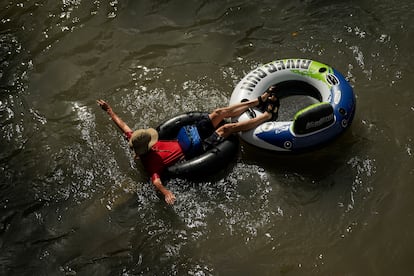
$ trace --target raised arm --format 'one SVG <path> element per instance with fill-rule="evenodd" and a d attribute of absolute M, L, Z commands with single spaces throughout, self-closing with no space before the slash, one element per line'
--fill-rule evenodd
<path fill-rule="evenodd" d="M 114 113 L 112 109 L 108 103 L 101 99 L 99 100 L 97 100 L 97 104 L 105 111 L 106 111 L 113 121 L 121 130 L 124 134 L 131 133 L 132 131 L 130 127 L 115 113 Z"/>

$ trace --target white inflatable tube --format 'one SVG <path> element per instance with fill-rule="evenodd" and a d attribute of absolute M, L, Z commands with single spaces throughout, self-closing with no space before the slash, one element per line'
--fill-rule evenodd
<path fill-rule="evenodd" d="M 317 99 L 319 103 L 310 106 L 298 112 L 291 121 L 273 121 L 267 122 L 250 131 L 240 133 L 240 137 L 245 141 L 260 148 L 277 151 L 301 151 L 317 147 L 337 137 L 348 128 L 354 117 L 356 102 L 352 88 L 343 76 L 335 69 L 319 62 L 307 59 L 284 59 L 271 62 L 261 66 L 248 73 L 236 86 L 231 96 L 230 104 L 234 104 L 242 101 L 256 98 L 271 86 L 275 84 L 278 98 L 283 98 L 292 95 L 307 95 Z M 248 112 L 233 120 L 243 121 L 251 118 Z M 254 115 L 258 116 L 262 111 L 253 108 Z"/>

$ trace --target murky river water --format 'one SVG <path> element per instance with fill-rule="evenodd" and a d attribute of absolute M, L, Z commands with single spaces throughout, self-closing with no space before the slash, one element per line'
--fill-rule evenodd
<path fill-rule="evenodd" d="M 414 164 L 413 160 L 414 132 L 413 53 L 414 38 L 413 1 L 348 1 L 121 1 L 113 0 L 13 1 L 1 1 L 0 16 L 0 275 L 396 275 L 411 274 L 414 254 Z M 209 110 L 227 104 L 235 84 L 250 70 L 268 61 L 289 57 L 305 57 L 332 65 L 347 77 L 354 88 L 358 104 L 354 123 L 346 134 L 325 148 L 305 154 L 290 156 L 265 153 L 243 143 L 238 159 L 227 171 L 208 179 L 195 181 L 172 179 L 166 184 L 177 196 L 177 203 L 171 208 L 158 198 L 142 167 L 135 163 L 125 141 L 104 112 L 97 107 L 95 100 L 101 97 L 111 103 L 116 112 L 133 128 L 153 126 L 177 113 L 194 110 Z M 281 112 L 286 116 L 298 103 L 282 101 Z"/>

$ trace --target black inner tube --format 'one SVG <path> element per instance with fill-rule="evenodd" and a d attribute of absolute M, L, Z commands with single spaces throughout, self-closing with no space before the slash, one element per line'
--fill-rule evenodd
<path fill-rule="evenodd" d="M 213 174 L 225 168 L 235 157 L 238 151 L 239 141 L 237 135 L 231 135 L 231 136 L 212 149 L 196 157 L 173 165 L 167 168 L 167 174 L 172 175 L 190 177 Z M 166 121 L 158 126 L 157 130 L 159 134 L 159 139 L 169 140 L 176 139 L 178 131 L 182 126 L 194 124 L 195 122 L 199 120 L 208 113 L 202 112 L 189 112 L 182 114 L 180 114 Z"/>

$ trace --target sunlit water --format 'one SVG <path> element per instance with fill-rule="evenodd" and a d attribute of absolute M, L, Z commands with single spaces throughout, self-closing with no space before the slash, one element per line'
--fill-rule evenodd
<path fill-rule="evenodd" d="M 366 1 L 358 3 L 333 3 L 325 1 L 143 1 L 6 1 L 0 5 L 0 125 L 1 129 L 0 158 L 0 274 L 9 275 L 310 275 L 405 275 L 410 273 L 414 245 L 413 200 L 413 135 L 414 97 L 412 91 L 414 22 L 411 15 L 414 5 L 411 1 Z M 239 156 L 225 171 L 212 177 L 193 180 L 171 179 L 165 183 L 177 196 L 177 203 L 170 208 L 156 194 L 140 164 L 136 163 L 125 141 L 106 115 L 94 102 L 99 98 L 107 100 L 118 114 L 133 128 L 154 126 L 175 114 L 195 110 L 207 111 L 226 104 L 236 83 L 250 70 L 271 60 L 288 57 L 305 57 L 332 65 L 344 74 L 354 88 L 357 99 L 357 113 L 351 129 L 330 145 L 312 152 L 293 156 L 270 153 L 242 143 Z M 312 100 L 303 97 L 282 99 L 280 118 L 289 118 Z"/>

